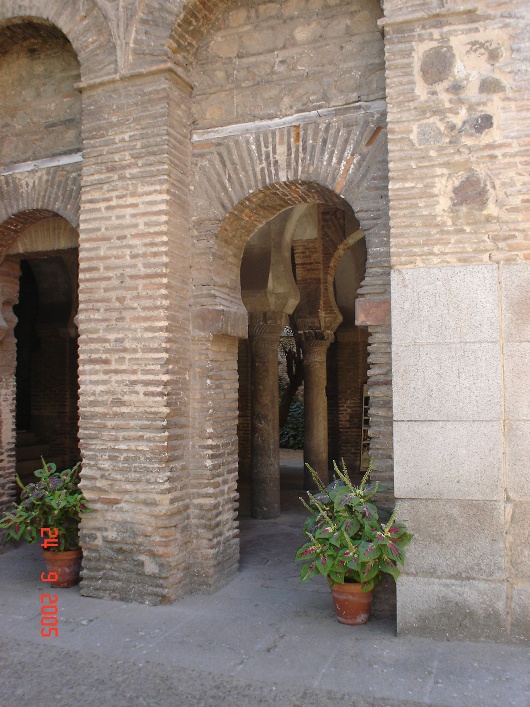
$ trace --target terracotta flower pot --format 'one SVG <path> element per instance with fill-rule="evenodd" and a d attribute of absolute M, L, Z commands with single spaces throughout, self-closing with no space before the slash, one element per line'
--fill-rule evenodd
<path fill-rule="evenodd" d="M 370 611 L 373 594 L 373 589 L 363 594 L 360 583 L 346 583 L 342 584 L 338 583 L 330 586 L 338 620 L 341 623 L 349 625 L 358 625 L 366 623 L 369 618 Z"/>
<path fill-rule="evenodd" d="M 78 583 L 79 579 L 82 557 L 82 549 L 64 551 L 56 552 L 58 551 L 43 550 L 43 555 L 46 565 L 48 573 L 52 572 L 56 572 L 58 576 L 57 581 L 51 583 L 50 587 L 57 588 L 67 588 L 73 586 Z"/>

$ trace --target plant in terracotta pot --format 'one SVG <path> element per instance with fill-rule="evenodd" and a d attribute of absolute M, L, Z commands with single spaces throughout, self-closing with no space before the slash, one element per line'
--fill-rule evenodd
<path fill-rule="evenodd" d="M 380 520 L 378 509 L 372 501 L 379 484 L 369 484 L 371 466 L 358 487 L 351 482 L 344 462 L 341 470 L 334 461 L 335 479 L 325 488 L 315 471 L 308 466 L 319 492 L 313 494 L 308 492 L 309 502 L 300 499 L 310 514 L 304 523 L 303 530 L 309 539 L 296 554 L 295 560 L 303 562 L 301 582 L 320 574 L 327 578 L 332 592 L 339 622 L 349 624 L 364 624 L 368 619 L 374 587 L 388 574 L 397 579 L 405 559 L 405 549 L 412 537 L 404 523 L 396 521 L 395 510 L 385 524 Z"/>
<path fill-rule="evenodd" d="M 54 463 L 47 463 L 42 459 L 43 467 L 33 472 L 39 481 L 24 486 L 17 475 L 17 483 L 21 490 L 21 501 L 0 520 L 0 530 L 5 530 L 4 541 L 25 539 L 28 543 L 40 542 L 43 547 L 43 553 L 52 587 L 67 587 L 75 585 L 79 578 L 82 554 L 79 542 L 79 525 L 81 514 L 91 510 L 79 486 L 80 463 L 76 464 L 73 468 L 58 472 Z"/>

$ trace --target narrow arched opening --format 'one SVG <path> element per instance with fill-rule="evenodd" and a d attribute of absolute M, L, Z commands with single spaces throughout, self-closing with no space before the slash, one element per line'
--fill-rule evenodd
<path fill-rule="evenodd" d="M 344 459 L 355 476 L 362 468 L 363 392 L 367 376 L 367 336 L 355 323 L 355 298 L 365 272 L 366 246 L 356 218 L 349 206 L 314 202 L 287 207 L 256 229 L 245 245 L 240 268 L 241 296 L 249 316 L 248 339 L 240 340 L 238 349 L 239 403 L 238 429 L 240 514 L 263 518 L 279 517 L 280 512 L 299 509 L 299 492 L 312 487 L 312 479 L 303 466 L 310 463 L 325 483 L 329 480 L 333 460 Z M 280 422 L 298 428 L 296 433 L 281 435 Z M 286 401 L 291 414 L 283 420 Z M 292 354 L 289 363 L 284 360 L 286 349 Z"/>
<path fill-rule="evenodd" d="M 15 449 L 16 471 L 24 484 L 35 479 L 33 473 L 41 464 L 41 457 L 64 468 L 77 462 L 80 456 L 78 434 L 78 354 L 76 316 L 78 305 L 78 264 L 77 233 L 62 217 L 51 217 L 37 222 L 22 232 L 9 251 L 3 265 L 13 275 L 18 273 L 18 302 L 12 306 L 15 322 L 13 334 L 16 345 L 15 374 Z"/>

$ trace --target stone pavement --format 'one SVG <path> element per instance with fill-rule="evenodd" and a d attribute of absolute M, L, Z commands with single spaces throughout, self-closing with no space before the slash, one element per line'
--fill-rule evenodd
<path fill-rule="evenodd" d="M 273 705 L 291 707 L 325 707 L 337 704 L 374 707 L 416 705 L 526 707 L 530 706 L 530 646 L 484 643 L 446 642 L 395 636 L 395 621 L 377 616 L 364 626 L 350 627 L 337 623 L 326 582 L 318 580 L 300 586 L 293 556 L 303 538 L 300 529 L 305 512 L 292 504 L 296 492 L 287 490 L 284 500 L 286 511 L 277 520 L 257 521 L 244 516 L 241 520 L 241 570 L 235 579 L 212 596 L 194 595 L 170 606 L 149 606 L 81 597 L 79 588 L 52 590 L 59 595 L 59 638 L 43 639 L 40 635 L 40 595 L 47 587 L 39 580 L 43 566 L 39 546 L 23 546 L 0 556 L 0 707 L 128 706 L 236 706 Z"/>

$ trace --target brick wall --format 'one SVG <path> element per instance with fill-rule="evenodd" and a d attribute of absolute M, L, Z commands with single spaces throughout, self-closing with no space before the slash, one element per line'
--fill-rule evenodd
<path fill-rule="evenodd" d="M 16 342 L 14 336 L 14 329 L 16 322 L 16 318 L 13 313 L 13 306 L 18 302 L 18 284 L 19 268 L 18 263 L 4 261 L 0 266 L 0 296 L 1 300 L 0 343 L 0 490 L 0 515 L 4 513 L 11 505 L 15 496 L 15 391 Z"/>
<path fill-rule="evenodd" d="M 81 98 L 79 90 L 73 87 L 80 77 L 79 63 L 70 42 L 62 34 L 47 27 L 39 28 L 29 22 L 0 30 L 2 41 L 1 61 L 2 67 L 2 81 L 0 87 L 0 102 L 4 119 L 0 123 L 0 162 L 2 166 L 77 151 L 81 148 Z"/>

